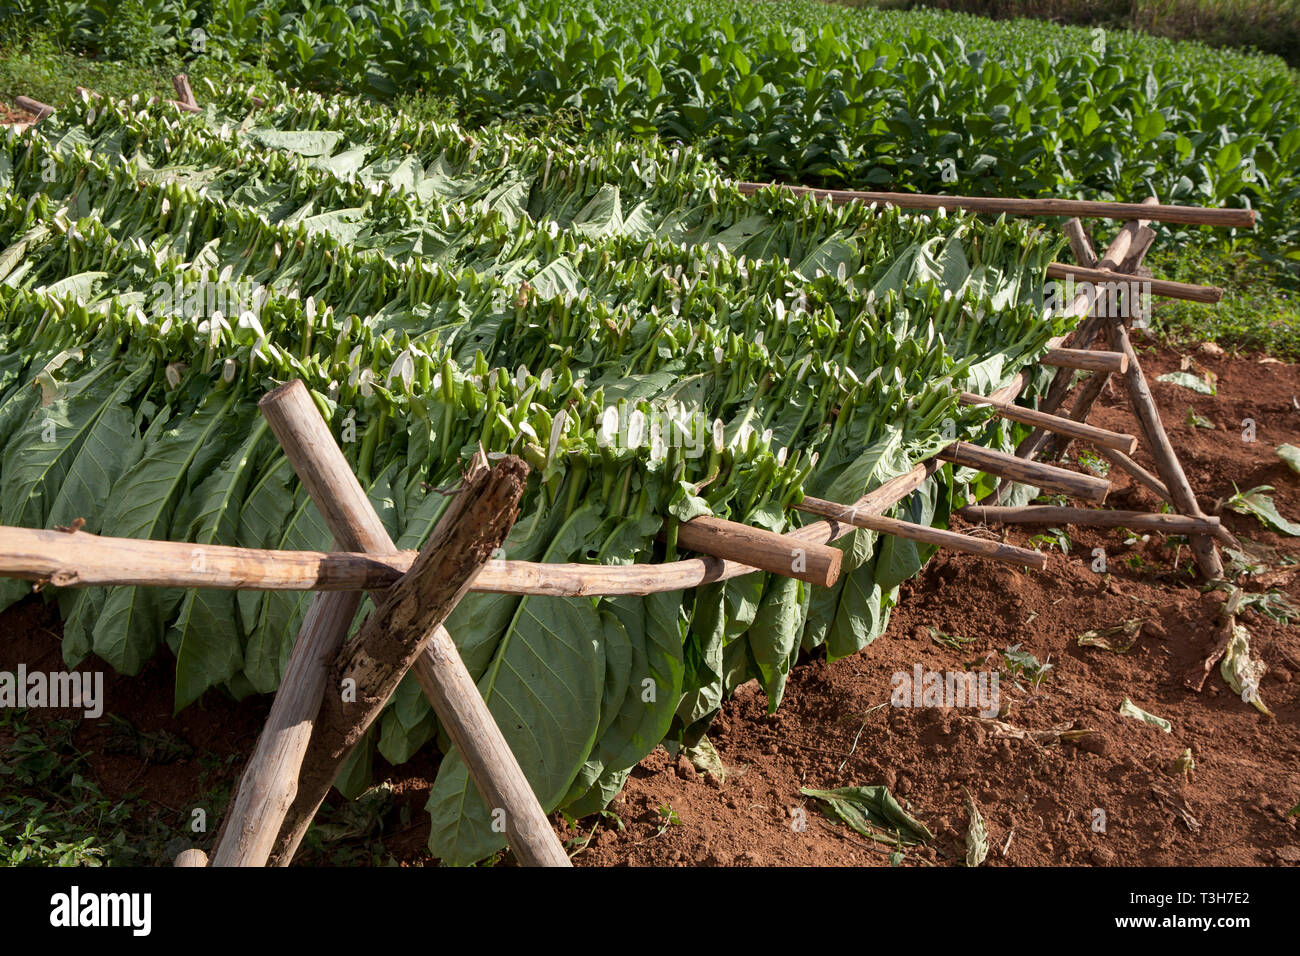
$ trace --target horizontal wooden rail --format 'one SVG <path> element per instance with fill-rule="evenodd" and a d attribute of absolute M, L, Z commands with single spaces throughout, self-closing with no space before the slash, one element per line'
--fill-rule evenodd
<path fill-rule="evenodd" d="M 1129 455 L 1137 448 L 1137 440 L 1134 436 L 1115 432 L 1069 419 L 967 392 L 963 392 L 960 398 L 961 403 L 970 406 L 986 405 L 991 407 L 997 415 L 1003 418 L 1043 429 L 1047 431 L 1119 450 Z"/>
<path fill-rule="evenodd" d="M 1049 279 L 1069 279 L 1094 285 L 1131 287 L 1158 296 L 1208 304 L 1218 303 L 1225 293 L 1221 287 L 1199 285 L 1125 274 L 1106 269 L 1085 267 L 1055 262 L 1048 265 L 1046 274 Z"/>
<path fill-rule="evenodd" d="M 968 506 L 955 512 L 966 520 L 994 524 L 1008 524 L 1012 523 L 1037 525 L 1068 524 L 1113 528 L 1121 527 L 1136 530 L 1149 530 L 1174 534 L 1215 534 L 1221 525 L 1218 517 L 1195 517 L 1173 514 L 1085 509 L 1045 505 L 1039 506 L 1030 505 L 1021 507 L 981 506 Z"/>
<path fill-rule="evenodd" d="M 853 508 L 817 498 L 807 497 L 795 507 L 799 510 L 851 524 L 857 527 L 974 555 L 1017 566 L 1028 566 L 1040 571 L 1045 570 L 1047 562 L 1045 555 L 1036 551 L 879 515 L 864 514 Z"/>
<path fill-rule="evenodd" d="M 1040 362 L 1049 366 L 1082 370 L 1123 373 L 1127 367 L 1127 356 L 1122 353 L 1089 349 L 1067 348 L 1051 348 L 1044 355 Z"/>
<path fill-rule="evenodd" d="M 737 187 L 747 196 L 774 185 L 799 194 L 807 194 L 841 203 L 856 201 L 923 210 L 943 209 L 962 209 L 979 213 L 998 214 L 1005 213 L 1020 216 L 1049 216 L 1099 218 L 1118 220 L 1143 219 L 1182 224 L 1205 225 L 1227 228 L 1253 228 L 1257 213 L 1252 209 L 1217 208 L 1059 199 L 1054 198 L 1040 199 L 981 197 L 826 189 L 780 184 L 737 182 Z"/>
<path fill-rule="evenodd" d="M 16 106 L 33 115 L 39 120 L 54 112 L 53 107 L 26 96 L 20 95 L 15 97 L 14 101 Z"/>
<path fill-rule="evenodd" d="M 959 441 L 940 452 L 937 457 L 942 460 L 1035 487 L 1096 503 L 1104 502 L 1111 485 L 1106 479 L 1035 461 L 1026 460 L 1014 455 Z"/>
<path fill-rule="evenodd" d="M 677 545 L 684 549 L 740 562 L 754 568 L 828 587 L 837 580 L 843 555 L 841 550 L 827 546 L 793 541 L 778 533 L 709 516 L 699 516 L 678 526 Z"/>

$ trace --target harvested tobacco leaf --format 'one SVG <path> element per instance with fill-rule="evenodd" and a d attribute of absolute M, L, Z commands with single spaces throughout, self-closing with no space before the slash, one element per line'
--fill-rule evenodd
<path fill-rule="evenodd" d="M 989 849 L 987 828 L 984 819 L 968 789 L 963 788 L 965 793 L 965 802 L 970 820 L 966 836 L 966 855 L 965 862 L 968 867 L 977 867 L 987 858 Z"/>
<path fill-rule="evenodd" d="M 910 844 L 927 843 L 933 840 L 934 834 L 922 823 L 906 813 L 884 785 L 870 786 L 852 786 L 826 790 L 802 787 L 800 793 L 817 800 L 821 808 L 828 816 L 837 817 L 861 835 L 882 842 Z"/>
<path fill-rule="evenodd" d="M 1063 741 L 1071 742 L 1093 733 L 1091 729 L 1082 728 L 1074 729 L 1069 721 L 1055 725 L 1051 728 L 1042 730 L 1032 730 L 1018 727 L 1003 721 L 969 715 L 961 715 L 960 719 L 978 722 L 987 728 L 991 736 L 996 739 L 1006 739 L 1027 740 L 1043 745 L 1053 745 Z"/>
<path fill-rule="evenodd" d="M 694 747 L 684 749 L 683 753 L 698 772 L 713 775 L 720 783 L 725 781 L 726 773 L 722 760 L 715 747 L 707 737 L 702 737 Z"/>
<path fill-rule="evenodd" d="M 1157 727 L 1167 733 L 1172 733 L 1172 725 L 1170 721 L 1147 712 L 1136 706 L 1126 697 L 1119 709 L 1119 714 L 1136 719 Z"/>
<path fill-rule="evenodd" d="M 1145 619 L 1131 619 L 1113 627 L 1087 630 L 1077 638 L 1077 645 L 1097 647 L 1117 653 L 1127 653 L 1133 646 L 1140 631 Z"/>
<path fill-rule="evenodd" d="M 1248 629 L 1237 623 L 1220 666 L 1221 676 L 1232 690 L 1266 716 L 1274 716 L 1259 696 L 1259 685 L 1268 667 L 1262 660 L 1251 656 Z"/>

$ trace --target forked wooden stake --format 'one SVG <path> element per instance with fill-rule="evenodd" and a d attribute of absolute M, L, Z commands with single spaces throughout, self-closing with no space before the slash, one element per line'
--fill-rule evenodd
<path fill-rule="evenodd" d="M 172 82 L 177 93 L 179 102 L 191 110 L 197 112 L 199 108 L 187 75 L 183 73 L 174 76 Z"/>
<path fill-rule="evenodd" d="M 569 865 L 568 859 L 522 773 L 443 625 L 445 613 L 409 660 L 418 681 L 426 691 L 442 725 L 457 744 L 468 744 L 461 752 L 471 774 L 489 806 L 504 808 L 510 844 L 525 865 Z M 396 549 L 311 398 L 306 386 L 296 380 L 270 392 L 259 403 L 297 474 L 340 545 L 355 550 L 391 555 Z M 305 793 L 303 784 L 283 828 L 272 860 L 287 866 L 315 811 L 333 781 L 332 775 L 322 789 L 317 781 L 310 796 Z M 439 537 L 439 530 L 471 506 L 469 485 L 450 505 L 430 537 L 430 543 Z M 379 618 L 379 608 L 396 592 L 397 584 L 386 595 L 371 593 L 377 609 L 371 620 Z M 322 709 L 340 706 L 336 694 L 327 694 Z M 319 752 L 314 732 L 309 756 Z M 419 559 L 402 581 L 417 573 Z M 475 575 L 471 573 L 465 583 L 466 590 Z"/>
<path fill-rule="evenodd" d="M 503 767 L 499 758 L 511 756 L 468 673 L 458 680 L 445 678 L 443 669 L 464 670 L 463 662 L 442 625 L 468 589 L 474 576 L 504 542 L 523 494 L 528 465 L 509 456 L 490 469 L 483 467 L 467 475 L 461 491 L 443 513 L 411 570 L 386 593 L 353 642 L 346 644 L 329 670 L 324 695 L 299 778 L 298 791 L 286 817 L 271 858 L 274 864 L 287 866 L 343 764 L 380 713 L 413 663 L 433 641 L 439 657 L 432 679 L 444 696 L 457 699 L 460 709 L 447 708 L 445 699 L 436 700 L 439 720 L 467 746 L 466 763 L 480 757 L 479 767 L 502 779 L 512 775 L 522 781 L 522 792 L 533 795 L 516 763 Z M 533 797 L 531 807 L 501 802 L 521 794 L 508 784 L 500 788 L 486 787 L 483 794 L 488 806 L 503 808 L 518 855 L 527 864 L 568 865 L 568 860 Z M 539 818 L 545 832 L 535 844 L 527 839 L 528 825 L 515 817 Z M 482 717 L 477 726 L 451 728 L 467 717 Z M 550 845 L 554 854 L 538 858 L 532 854 Z"/>

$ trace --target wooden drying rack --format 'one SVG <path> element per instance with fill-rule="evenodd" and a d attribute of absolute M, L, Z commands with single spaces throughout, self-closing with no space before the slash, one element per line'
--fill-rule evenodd
<path fill-rule="evenodd" d="M 514 519 L 527 466 L 509 456 L 490 469 L 480 453 L 421 552 L 397 552 L 302 382 L 291 382 L 272 391 L 259 403 L 295 471 L 335 537 L 339 550 L 327 553 L 204 546 L 198 563 L 193 544 L 104 537 L 71 529 L 43 530 L 0 527 L 0 574 L 63 587 L 119 585 L 315 591 L 261 736 L 219 832 L 212 865 L 288 865 L 343 762 L 375 719 L 408 669 L 415 675 L 490 808 L 503 808 L 509 844 L 524 865 L 568 866 L 568 858 L 442 623 L 468 591 L 557 596 L 638 595 L 681 590 L 762 570 L 829 586 L 839 575 L 841 552 L 830 543 L 862 528 L 1042 570 L 1047 560 L 1038 552 L 883 516 L 948 462 L 1002 478 L 993 499 L 1017 481 L 1098 504 L 1105 499 L 1108 481 L 1034 460 L 1050 441 L 1082 440 L 1172 505 L 1176 514 L 1101 511 L 1077 508 L 970 506 L 957 513 L 987 523 L 1068 523 L 1145 528 L 1189 535 L 1197 564 L 1208 579 L 1221 580 L 1223 571 L 1214 539 L 1227 533 L 1200 510 L 1162 424 L 1121 317 L 1104 314 L 1080 291 L 1066 313 L 1083 321 L 1073 333 L 1053 340 L 1041 363 L 1059 369 L 1037 410 L 1013 404 L 1030 378 L 1026 370 L 988 397 L 963 393 L 961 401 L 1034 428 L 1012 455 L 959 441 L 847 505 L 808 497 L 794 508 L 819 519 L 782 535 L 705 515 L 679 525 L 678 546 L 702 556 L 653 565 L 607 566 L 493 560 Z M 1249 228 L 1254 211 L 1057 199 L 1031 200 L 784 188 L 826 200 L 1031 216 L 1095 216 L 1127 221 L 1099 260 L 1076 217 L 1064 226 L 1079 265 L 1051 264 L 1048 276 L 1094 282 L 1145 282 L 1150 293 L 1206 302 L 1218 301 L 1223 290 L 1136 278 L 1153 238 L 1150 221 Z M 1139 439 L 1086 424 L 1088 413 L 1111 374 L 1123 376 L 1159 475 L 1152 475 L 1130 458 Z M 376 609 L 353 642 L 344 643 L 364 590 L 370 592 Z M 1092 371 L 1066 418 L 1057 414 L 1081 369 Z M 357 703 L 345 704 L 325 687 L 349 678 L 355 682 Z M 198 112 L 189 83 L 179 75 L 177 109 Z M 193 849 L 176 858 L 179 866 L 207 866 L 204 853 Z M 21 96 L 16 102 L 41 118 L 53 109 Z M 740 182 L 741 193 L 753 194 L 767 185 Z"/>

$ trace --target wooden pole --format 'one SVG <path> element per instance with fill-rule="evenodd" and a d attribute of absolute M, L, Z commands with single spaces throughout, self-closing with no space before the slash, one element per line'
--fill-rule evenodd
<path fill-rule="evenodd" d="M 17 106 L 25 111 L 34 115 L 37 121 L 53 113 L 54 108 L 46 104 L 23 95 L 15 96 L 14 102 Z"/>
<path fill-rule="evenodd" d="M 806 497 L 795 507 L 805 512 L 848 523 L 858 527 L 952 550 L 988 558 L 1003 563 L 1018 566 L 1028 566 L 1040 571 L 1045 570 L 1047 562 L 1045 555 L 1039 552 L 1002 543 L 973 537 L 950 531 L 882 516 L 861 513 L 850 507 L 816 498 Z"/>
<path fill-rule="evenodd" d="M 1070 524 L 1111 528 L 1122 527 L 1137 530 L 1149 530 L 1170 534 L 1215 533 L 1221 525 L 1217 517 L 1191 517 L 1173 514 L 1101 510 L 1042 505 L 1015 507 L 974 505 L 959 509 L 956 513 L 968 521 L 991 524 L 1032 524 L 1037 525 Z"/>
<path fill-rule="evenodd" d="M 1206 286 L 1142 277 L 1102 268 L 1088 268 L 1060 263 L 1049 263 L 1046 274 L 1049 279 L 1071 279 L 1101 286 L 1139 287 L 1153 295 L 1214 305 L 1222 299 L 1224 291 L 1221 287 Z"/>
<path fill-rule="evenodd" d="M 215 867 L 240 866 L 266 866 L 285 818 L 297 794 L 299 775 L 325 691 L 329 666 L 341 650 L 362 598 L 358 590 L 315 595 L 310 603 L 273 704 L 254 751 L 242 775 L 236 793 L 219 832 L 212 863 Z"/>
<path fill-rule="evenodd" d="M 996 415 L 1006 419 L 1034 426 L 1058 434 L 1080 439 L 1129 453 L 1137 448 L 1137 439 L 1131 435 L 1123 434 L 1021 406 L 984 397 L 964 391 L 959 398 L 962 404 L 973 406 L 985 405 L 991 407 Z"/>
<path fill-rule="evenodd" d="M 1126 472 L 1138 482 L 1172 505 L 1173 501 L 1167 486 L 1158 478 L 1152 474 L 1128 456 L 1115 450 L 1102 447 L 1097 449 L 1098 453 L 1114 465 Z"/>
<path fill-rule="evenodd" d="M 1123 372 L 1127 367 L 1127 358 L 1120 353 L 1084 348 L 1054 348 L 1048 350 L 1041 360 L 1042 364 L 1063 368 L 1094 371 Z"/>
<path fill-rule="evenodd" d="M 1123 375 L 1133 406 L 1144 432 L 1159 475 L 1169 490 L 1176 508 L 1184 514 L 1194 517 L 1204 517 L 1163 425 L 1159 412 L 1142 371 L 1122 320 L 1115 315 L 1107 318 L 1107 329 L 1112 349 L 1128 354 L 1128 369 Z M 1193 555 L 1203 575 L 1209 580 L 1222 580 L 1223 566 L 1214 541 L 1206 534 L 1193 534 L 1190 539 Z"/>
<path fill-rule="evenodd" d="M 979 213 L 1031 216 L 1089 217 L 1125 220 L 1141 217 L 1154 221 L 1233 228 L 1254 228 L 1256 210 L 1163 205 L 1140 208 L 1138 204 L 1100 201 L 951 196 L 942 195 L 822 189 L 782 184 L 737 182 L 741 194 L 750 195 L 774 186 L 792 192 L 841 203 L 858 201 L 918 210 L 961 209 Z"/>
<path fill-rule="evenodd" d="M 1088 236 L 1079 218 L 1075 217 L 1067 220 L 1062 224 L 1062 229 L 1078 264 L 1088 268 L 1093 268 L 1097 266 L 1098 259 Z"/>
<path fill-rule="evenodd" d="M 701 516 L 679 525 L 677 540 L 679 547 L 737 561 L 772 573 L 795 578 L 823 586 L 830 586 L 838 579 L 843 553 L 837 548 L 792 541 L 784 535 L 727 521 L 709 516 Z"/>
<path fill-rule="evenodd" d="M 182 73 L 176 75 L 172 78 L 173 86 L 177 93 L 179 102 L 183 104 L 187 107 L 197 112 L 199 108 L 191 86 L 189 82 L 187 74 Z"/>
<path fill-rule="evenodd" d="M 439 618 L 421 619 L 430 635 L 414 648 L 377 706 L 382 707 L 409 665 L 453 741 L 468 747 L 460 751 L 473 780 L 490 807 L 504 808 L 510 844 L 525 865 L 568 866 L 569 861 L 461 659 L 453 641 L 442 624 L 460 598 L 459 593 Z M 268 393 L 259 403 L 286 454 L 337 541 L 348 547 L 385 554 L 397 551 L 304 385 L 295 380 Z M 299 795 L 287 816 L 274 856 L 287 866 L 334 778 L 318 770 L 308 790 L 300 782 Z M 462 520 L 462 514 L 480 510 L 468 497 L 501 468 L 487 472 L 484 465 L 466 477 L 466 488 L 449 506 L 428 540 L 436 542 L 447 533 L 439 530 Z M 321 710 L 337 723 L 342 717 L 336 694 L 326 694 Z M 339 740 L 333 739 L 323 767 L 337 769 Z M 371 594 L 377 610 L 391 600 L 401 581 L 385 595 Z M 490 550 L 464 582 L 466 591 L 491 554 Z M 337 726 L 322 738 L 328 743 L 340 733 Z M 417 573 L 418 559 L 402 581 Z M 493 549 L 503 544 L 508 522 Z M 520 475 L 515 503 L 524 490 Z M 311 752 L 320 753 L 313 733 Z M 366 716 L 370 721 L 379 713 L 377 708 Z"/>
<path fill-rule="evenodd" d="M 187 868 L 204 867 L 208 866 L 208 856 L 200 849 L 192 848 L 181 852 L 175 859 L 174 866 Z"/>
<path fill-rule="evenodd" d="M 945 461 L 979 470 L 989 474 L 1096 503 L 1104 501 L 1111 485 L 1106 479 L 1020 458 L 1016 456 L 964 442 L 959 442 L 941 451 L 937 457 Z"/>

